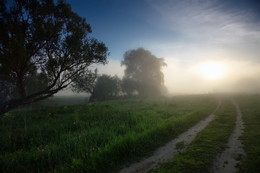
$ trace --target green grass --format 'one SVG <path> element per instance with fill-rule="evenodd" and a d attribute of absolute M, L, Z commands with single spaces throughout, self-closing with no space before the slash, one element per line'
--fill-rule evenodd
<path fill-rule="evenodd" d="M 238 172 L 245 173 L 259 173 L 260 171 L 260 96 L 258 95 L 253 95 L 249 96 L 242 96 L 238 97 L 239 102 L 243 116 L 243 119 L 245 123 L 245 127 L 243 137 L 242 135 L 242 140 L 244 145 L 244 149 L 246 153 L 246 157 L 245 159 L 240 166 L 240 171 Z"/>
<path fill-rule="evenodd" d="M 88 102 L 88 97 L 84 95 L 82 96 L 78 96 L 74 95 L 76 96 L 56 96 L 50 97 L 44 100 L 20 107 L 12 111 L 19 111 L 40 109 L 44 109 L 52 107 L 64 106 L 80 104 L 84 104 Z"/>
<path fill-rule="evenodd" d="M 88 99 L 88 97 L 84 95 L 82 96 L 54 96 L 49 98 L 45 100 L 43 100 L 35 104 L 46 106 L 58 106 L 69 105 L 80 104 L 87 103 Z"/>
<path fill-rule="evenodd" d="M 2 172 L 89 172 L 93 173 L 98 172 L 114 172 L 126 163 L 136 160 L 150 153 L 158 147 L 187 129 L 211 113 L 217 105 L 217 101 L 211 97 L 202 96 L 176 97 L 172 99 L 163 99 L 158 101 L 146 100 L 121 100 L 61 107 L 27 111 L 16 111 L 8 113 L 0 118 L 0 166 Z"/>
<path fill-rule="evenodd" d="M 229 101 L 225 101 L 217 112 L 217 116 L 215 120 L 214 120 L 201 132 L 197 136 L 194 140 L 188 147 L 186 151 L 180 154 L 175 157 L 169 162 L 163 165 L 158 169 L 150 172 L 157 173 L 206 173 L 210 172 L 210 170 L 215 159 L 217 154 L 224 150 L 224 149 L 229 137 L 233 130 L 235 124 L 236 114 L 233 104 Z"/>

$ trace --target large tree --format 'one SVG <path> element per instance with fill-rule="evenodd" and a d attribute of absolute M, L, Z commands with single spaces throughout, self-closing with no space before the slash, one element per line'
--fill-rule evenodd
<path fill-rule="evenodd" d="M 77 76 L 74 80 L 74 82 L 72 86 L 74 91 L 79 92 L 83 92 L 90 93 L 91 95 L 89 101 L 91 101 L 89 102 L 106 100 L 115 98 L 120 95 L 121 89 L 121 79 L 116 76 L 112 76 L 104 74 L 100 76 L 97 75 L 97 71 L 96 69 L 95 73 L 87 73 Z"/>
<path fill-rule="evenodd" d="M 124 59 L 121 64 L 125 66 L 126 66 L 126 68 L 124 72 L 123 85 L 122 85 L 124 92 L 125 90 L 128 94 L 132 94 L 135 92 L 137 92 L 139 96 L 146 97 L 150 97 L 162 95 L 165 91 L 164 80 L 164 76 L 161 70 L 163 66 L 166 66 L 166 64 L 162 58 L 158 58 L 149 51 L 142 48 L 139 48 L 139 49 L 127 51 L 124 55 Z"/>
<path fill-rule="evenodd" d="M 83 92 L 88 93 L 92 95 L 94 91 L 94 87 L 98 77 L 97 69 L 95 69 L 94 72 L 90 70 L 86 70 L 84 73 L 78 74 L 74 77 L 72 85 L 72 91 L 77 92 Z"/>
<path fill-rule="evenodd" d="M 119 94 L 121 89 L 120 88 L 120 84 L 121 80 L 116 76 L 111 76 L 104 74 L 100 76 L 99 76 L 96 81 L 93 89 L 93 92 L 90 98 L 90 101 L 99 101 L 111 99 L 116 98 Z"/>
<path fill-rule="evenodd" d="M 84 19 L 71 10 L 70 5 L 61 0 L 15 0 L 7 2 L 0 0 L 0 80 L 14 87 L 17 94 L 14 98 L 10 99 L 5 102 L 0 104 L 0 114 L 17 107 L 21 105 L 27 104 L 41 100 L 51 96 L 69 85 L 74 77 L 86 71 L 89 66 L 94 63 L 106 63 L 107 51 L 105 44 L 89 37 L 89 33 L 91 33 L 91 27 Z M 30 89 L 32 85 L 36 88 Z M 40 85 L 42 81 L 45 85 Z"/>

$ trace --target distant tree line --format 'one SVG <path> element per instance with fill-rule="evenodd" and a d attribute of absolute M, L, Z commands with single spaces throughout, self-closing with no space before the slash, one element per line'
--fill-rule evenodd
<path fill-rule="evenodd" d="M 112 99 L 119 97 L 121 89 L 121 79 L 116 76 L 110 76 L 105 74 L 101 75 L 97 75 L 97 70 L 94 72 L 96 73 L 77 76 L 74 80 L 72 86 L 73 91 L 78 92 L 85 92 L 91 94 L 90 98 L 89 99 L 90 102 L 96 101 L 100 101 Z"/>
<path fill-rule="evenodd" d="M 89 101 L 99 101 L 112 99 L 119 98 L 134 98 L 132 97 L 145 98 L 158 97 L 164 95 L 167 91 L 164 85 L 164 76 L 161 70 L 162 67 L 167 65 L 162 58 L 158 58 L 149 51 L 142 48 L 127 51 L 124 55 L 124 59 L 121 63 L 121 65 L 126 66 L 125 73 L 122 79 L 116 76 L 110 76 L 105 74 L 101 75 L 101 76 L 97 74 L 97 70 L 93 73 L 87 73 L 89 72 L 76 76 L 72 85 L 74 91 L 79 92 L 86 92 L 91 94 Z"/>
<path fill-rule="evenodd" d="M 130 50 L 125 53 L 122 65 L 126 67 L 124 77 L 121 79 L 116 76 L 102 75 L 98 75 L 97 71 L 92 71 L 89 67 L 93 64 L 99 63 L 103 64 L 107 64 L 108 49 L 104 43 L 98 41 L 94 38 L 88 36 L 92 32 L 91 27 L 84 18 L 72 11 L 71 6 L 62 0 L 57 1 L 51 0 L 25 0 L 1 1 L 0 2 L 0 106 L 0 116 L 8 111 L 23 105 L 30 104 L 50 97 L 68 86 L 72 86 L 74 91 L 83 91 L 91 94 L 90 101 L 97 101 L 111 99 L 121 97 L 156 97 L 162 95 L 166 90 L 164 84 L 164 77 L 161 68 L 166 65 L 162 58 L 158 58 L 148 51 L 141 48 L 134 50 Z"/>

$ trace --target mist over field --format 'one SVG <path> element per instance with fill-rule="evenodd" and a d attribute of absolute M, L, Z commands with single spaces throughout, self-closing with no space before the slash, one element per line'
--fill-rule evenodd
<path fill-rule="evenodd" d="M 125 3 L 106 3 L 107 7 L 104 11 L 107 13 L 106 20 L 111 21 L 108 30 L 108 34 L 103 35 L 100 31 L 93 34 L 102 35 L 109 47 L 110 55 L 108 58 L 109 63 L 105 66 L 99 65 L 93 67 L 98 67 L 100 74 L 116 75 L 121 78 L 124 74 L 125 67 L 121 66 L 121 62 L 125 51 L 135 48 L 142 47 L 150 51 L 156 56 L 164 59 L 167 66 L 162 68 L 166 88 L 170 94 L 214 93 L 225 92 L 259 93 L 260 89 L 259 77 L 260 73 L 259 51 L 260 39 L 259 3 L 253 0 L 247 1 L 205 1 L 186 1 L 168 0 L 164 1 L 148 0 Z M 94 19 L 90 17 L 94 27 L 98 28 L 104 24 L 102 15 Z M 116 17 L 112 14 L 116 13 L 125 14 L 124 20 L 120 17 Z M 73 2 L 72 7 L 79 10 L 79 4 Z M 115 18 L 123 27 L 119 28 L 117 23 L 111 20 Z M 116 7 L 120 8 L 113 11 L 109 7 Z M 208 75 L 219 75 L 212 78 Z M 213 68 L 217 68 L 212 71 L 212 66 L 218 66 Z M 88 14 L 93 14 L 90 10 Z M 133 30 L 131 26 L 137 28 Z M 118 33 L 121 37 L 117 37 Z"/>
<path fill-rule="evenodd" d="M 206 60 L 183 62 L 179 59 L 173 58 L 164 58 L 167 66 L 162 69 L 164 75 L 165 85 L 168 90 L 169 94 L 195 94 L 218 93 L 223 93 L 227 92 L 236 93 L 260 93 L 260 82 L 259 78 L 260 74 L 260 65 L 257 61 L 253 62 L 248 60 L 233 60 L 225 59 L 212 61 L 210 60 Z M 217 79 L 209 79 L 200 70 L 200 66 L 205 62 L 220 63 L 223 69 L 223 76 Z M 124 73 L 124 67 L 120 66 L 120 61 L 112 60 L 105 66 L 101 65 L 97 66 L 98 70 L 102 74 L 119 75 L 117 76 L 122 77 Z"/>
<path fill-rule="evenodd" d="M 214 80 L 208 79 L 201 73 L 199 67 L 204 61 L 186 64 L 177 59 L 171 58 L 164 58 L 167 66 L 162 69 L 164 76 L 165 85 L 170 95 L 187 94 L 196 94 L 219 93 L 260 93 L 260 65 L 258 62 L 254 62 L 238 60 L 223 60 L 217 62 L 223 63 L 224 72 L 223 76 L 219 79 Z M 94 68 L 98 68 L 100 74 L 116 75 L 121 78 L 124 74 L 124 70 L 125 68 L 120 65 L 120 61 L 110 60 L 108 64 L 104 66 L 102 65 L 97 66 Z M 85 93 L 76 93 L 71 91 L 71 89 L 67 89 L 58 93 L 57 95 L 88 95 Z"/>
<path fill-rule="evenodd" d="M 101 0 L 0 0 L 0 161 L 0 172 L 9 173 L 31 172 L 80 173 L 167 173 L 173 172 L 184 173 L 238 173 L 260 173 L 260 167 L 260 43 L 260 0 Z"/>
<path fill-rule="evenodd" d="M 252 61 L 244 59 L 230 59 L 226 58 L 213 60 L 209 59 L 202 59 L 198 61 L 191 60 L 187 62 L 183 62 L 182 60 L 175 58 L 168 58 L 164 58 L 167 65 L 166 67 L 163 67 L 162 71 L 164 75 L 164 81 L 169 95 L 188 94 L 196 94 L 219 93 L 260 93 L 260 63 L 257 61 Z M 100 74 L 116 75 L 121 78 L 123 77 L 124 73 L 125 67 L 121 66 L 121 61 L 111 59 L 105 66 L 103 65 L 93 66 L 93 69 L 96 68 L 98 69 Z M 208 79 L 204 73 L 211 73 L 209 72 L 202 72 L 200 68 L 205 62 L 215 63 L 219 63 L 223 69 L 223 73 L 221 77 L 217 79 Z M 56 94 L 59 95 L 86 95 L 86 93 L 75 93 L 68 89 Z"/>
<path fill-rule="evenodd" d="M 252 62 L 235 60 L 223 60 L 213 61 L 213 63 L 220 63 L 223 67 L 223 74 L 217 79 L 210 79 L 207 75 L 211 71 L 201 72 L 200 65 L 204 63 L 204 61 L 197 61 L 190 64 L 182 64 L 176 60 L 176 61 L 169 59 L 169 66 L 164 69 L 165 79 L 165 84 L 170 92 L 189 93 L 219 93 L 226 92 L 259 93 L 260 89 L 259 81 L 260 71 L 260 64 Z M 179 75 L 172 75 L 177 74 Z"/>

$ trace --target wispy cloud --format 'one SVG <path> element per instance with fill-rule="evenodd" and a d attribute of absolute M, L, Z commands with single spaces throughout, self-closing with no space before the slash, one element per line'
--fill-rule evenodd
<path fill-rule="evenodd" d="M 151 28 L 157 31 L 153 34 L 159 34 L 156 36 L 147 34 L 150 37 L 135 38 L 132 45 L 142 46 L 150 51 L 158 57 L 164 57 L 168 66 L 163 70 L 165 77 L 165 83 L 170 92 L 175 93 L 202 93 L 211 92 L 215 90 L 220 91 L 232 91 L 239 90 L 240 81 L 251 81 L 250 85 L 260 87 L 260 83 L 256 81 L 260 74 L 260 49 L 260 20 L 256 20 L 253 12 L 249 10 L 224 9 L 220 0 L 145 0 L 154 11 L 153 15 L 146 14 L 143 19 L 150 24 Z M 195 70 L 198 64 L 208 61 L 217 61 L 224 64 L 227 68 L 227 72 L 222 79 L 214 82 L 206 80 L 198 74 Z M 120 64 L 120 60 L 111 60 L 107 66 L 98 66 L 99 73 L 107 73 L 111 75 L 117 74 L 122 78 L 124 69 Z M 129 47 L 129 42 L 127 42 L 125 47 Z M 250 87 L 245 89 L 250 92 Z M 156 15 L 156 18 L 151 17 Z"/>
<path fill-rule="evenodd" d="M 162 19 L 160 25 L 162 27 L 166 30 L 171 30 L 183 36 L 182 44 L 190 44 L 195 47 L 202 46 L 212 46 L 224 48 L 231 50 L 232 49 L 241 49 L 252 53 L 252 57 L 256 59 L 256 51 L 259 52 L 258 48 L 260 44 L 260 22 L 252 19 L 254 18 L 254 14 L 246 10 L 239 11 L 233 10 L 223 10 L 218 1 L 207 1 L 203 0 L 191 1 L 186 0 L 182 1 L 174 1 L 170 0 L 160 1 L 148 0 L 147 2 L 160 14 Z"/>

